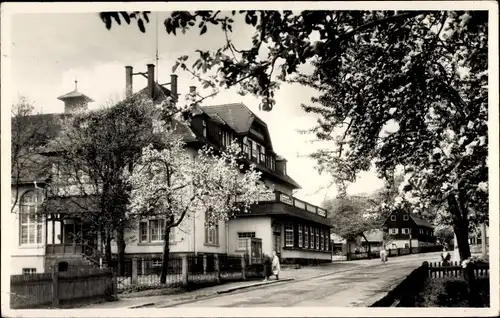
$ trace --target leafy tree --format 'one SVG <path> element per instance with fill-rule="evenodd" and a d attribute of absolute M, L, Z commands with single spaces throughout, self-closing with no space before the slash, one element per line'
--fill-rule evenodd
<path fill-rule="evenodd" d="M 373 229 L 375 227 L 374 218 L 365 216 L 370 204 L 365 197 L 354 196 L 346 196 L 346 197 L 327 200 L 322 204 L 328 212 L 328 217 L 332 222 L 332 228 L 333 232 L 347 240 L 351 240 L 360 235 L 365 238 L 363 232 Z"/>
<path fill-rule="evenodd" d="M 163 240 L 164 241 L 161 283 L 165 284 L 168 266 L 170 230 L 181 224 L 187 215 L 194 215 L 200 211 L 206 211 L 206 226 L 214 226 L 220 220 L 228 220 L 234 213 L 242 209 L 246 211 L 250 205 L 258 201 L 261 195 L 269 195 L 270 191 L 259 183 L 261 173 L 254 170 L 253 164 L 244 174 L 240 172 L 241 167 L 238 162 L 240 147 L 235 143 L 225 152 L 217 154 L 210 148 L 205 147 L 200 150 L 194 160 L 185 149 L 185 145 L 181 138 L 174 135 L 166 136 L 165 142 L 166 146 L 161 149 L 150 147 L 143 148 L 140 164 L 135 166 L 128 180 L 132 186 L 129 219 L 157 218 L 164 219 Z"/>
<path fill-rule="evenodd" d="M 434 234 L 437 239 L 439 243 L 445 246 L 450 246 L 453 242 L 454 238 L 454 234 L 453 227 L 449 226 L 440 226 L 436 227 L 435 232 Z"/>
<path fill-rule="evenodd" d="M 34 107 L 32 103 L 22 96 L 12 107 L 11 124 L 11 181 L 13 194 L 11 208 L 11 212 L 14 212 L 19 202 L 20 196 L 20 187 L 22 183 L 29 182 L 40 181 L 39 178 L 45 176 L 50 168 L 50 164 L 41 153 L 43 147 L 53 136 L 53 132 L 52 128 L 55 122 L 50 116 L 38 115 L 33 114 Z M 38 120 L 43 116 L 42 120 Z"/>
<path fill-rule="evenodd" d="M 141 156 L 143 148 L 150 144 L 161 146 L 161 136 L 153 130 L 153 121 L 158 111 L 151 101 L 139 96 L 134 96 L 109 107 L 91 111 L 84 111 L 73 114 L 62 120 L 62 128 L 60 136 L 52 141 L 50 148 L 56 170 L 48 192 L 48 199 L 45 205 L 45 211 L 52 213 L 56 209 L 69 210 L 74 215 L 91 222 L 94 233 L 100 233 L 105 243 L 105 257 L 107 262 L 111 262 L 111 239 L 117 239 L 119 267 L 123 272 L 124 253 L 126 244 L 124 236 L 125 230 L 135 225 L 126 213 L 129 202 L 130 185 L 124 176 L 126 172 L 133 169 Z M 64 198 L 66 203 L 64 207 L 60 203 Z"/>
<path fill-rule="evenodd" d="M 222 87 L 238 86 L 245 92 L 261 96 L 263 110 L 271 110 L 274 104 L 273 93 L 281 81 L 289 81 L 312 87 L 320 91 L 320 97 L 312 99 L 312 105 L 304 105 L 304 111 L 319 114 L 318 126 L 310 130 L 318 139 L 331 141 L 332 146 L 313 155 L 320 165 L 342 184 L 353 181 L 359 171 L 368 170 L 374 161 L 381 177 L 392 182 L 395 168 L 403 167 L 407 180 L 404 190 L 412 200 L 399 200 L 390 208 L 399 209 L 402 202 L 409 202 L 416 213 L 429 214 L 429 207 L 445 204 L 456 234 L 461 259 L 469 258 L 468 225 L 488 221 L 487 104 L 488 11 L 329 11 L 249 11 L 223 13 L 218 11 L 172 12 L 165 25 L 168 34 L 197 28 L 203 35 L 209 26 L 220 27 L 227 40 L 223 47 L 205 52 L 198 50 L 199 58 L 191 65 L 187 64 L 188 56 L 179 57 L 176 66 L 197 73 L 217 72 L 219 77 L 211 79 Z M 249 49 L 237 49 L 230 38 L 237 17 L 244 17 L 246 24 L 255 28 Z M 119 19 L 117 13 L 100 13 L 109 30 L 112 18 Z M 312 73 L 301 73 L 298 67 L 307 63 L 312 66 Z M 274 70 L 280 68 L 279 76 L 273 76 Z"/>

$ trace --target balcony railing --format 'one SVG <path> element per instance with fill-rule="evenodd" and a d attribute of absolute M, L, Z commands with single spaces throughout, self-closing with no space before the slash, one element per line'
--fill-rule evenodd
<path fill-rule="evenodd" d="M 264 197 L 258 202 L 277 202 L 286 204 L 300 209 L 320 216 L 326 218 L 327 216 L 327 211 L 324 209 L 301 200 L 295 198 L 279 191 L 274 191 L 274 197 Z"/>

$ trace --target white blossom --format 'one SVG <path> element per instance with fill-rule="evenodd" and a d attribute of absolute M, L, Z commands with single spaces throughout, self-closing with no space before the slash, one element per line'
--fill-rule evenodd
<path fill-rule="evenodd" d="M 488 192 L 488 183 L 486 182 L 480 182 L 477 187 L 478 191 Z"/>
<path fill-rule="evenodd" d="M 130 208 L 130 213 L 142 218 L 157 217 L 166 219 L 168 227 L 181 225 L 184 218 L 202 211 L 206 212 L 206 223 L 211 226 L 221 220 L 227 220 L 235 213 L 241 210 L 248 211 L 249 207 L 271 191 L 259 183 L 261 175 L 252 165 L 246 172 L 241 172 L 238 160 L 240 149 L 237 143 L 233 143 L 226 152 L 215 154 L 213 149 L 206 147 L 199 150 L 195 161 L 186 150 L 181 137 L 167 134 L 167 146 L 161 150 L 154 149 L 150 146 L 143 149 L 141 164 L 137 166 L 128 178 L 132 186 Z"/>

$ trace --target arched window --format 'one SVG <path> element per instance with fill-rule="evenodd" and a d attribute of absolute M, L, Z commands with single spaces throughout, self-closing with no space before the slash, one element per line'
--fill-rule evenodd
<path fill-rule="evenodd" d="M 37 244 L 42 244 L 42 218 L 39 214 L 39 208 L 43 200 L 43 196 L 41 191 L 30 191 L 25 193 L 22 197 L 20 201 L 20 245 Z"/>

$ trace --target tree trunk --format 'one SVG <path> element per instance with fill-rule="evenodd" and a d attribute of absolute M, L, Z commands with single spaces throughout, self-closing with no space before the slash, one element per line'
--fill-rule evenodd
<path fill-rule="evenodd" d="M 107 231 L 105 235 L 106 236 L 105 249 L 105 255 L 106 261 L 108 265 L 109 266 L 112 262 L 111 242 L 111 237 L 108 231 Z"/>
<path fill-rule="evenodd" d="M 454 194 L 450 194 L 448 197 L 448 203 L 449 207 L 453 220 L 453 227 L 457 241 L 457 244 L 460 256 L 461 261 L 466 259 L 471 256 L 469 243 L 468 241 L 469 225 L 467 209 L 465 208 L 464 204 L 460 202 Z"/>
<path fill-rule="evenodd" d="M 362 233 L 363 238 L 364 238 L 367 243 L 368 251 L 367 255 L 369 260 L 370 258 L 371 260 L 371 247 L 370 243 L 367 239 L 364 233 Z"/>
<path fill-rule="evenodd" d="M 162 270 L 160 279 L 160 283 L 162 284 L 166 284 L 167 272 L 168 271 L 169 255 L 170 250 L 169 247 L 169 242 L 170 230 L 171 230 L 170 226 L 166 226 L 165 231 L 164 240 L 163 253 L 162 266 Z"/>
<path fill-rule="evenodd" d="M 124 238 L 124 229 L 122 225 L 117 231 L 117 238 L 118 258 L 118 271 L 120 276 L 124 276 L 125 272 L 125 248 L 126 246 Z"/>

